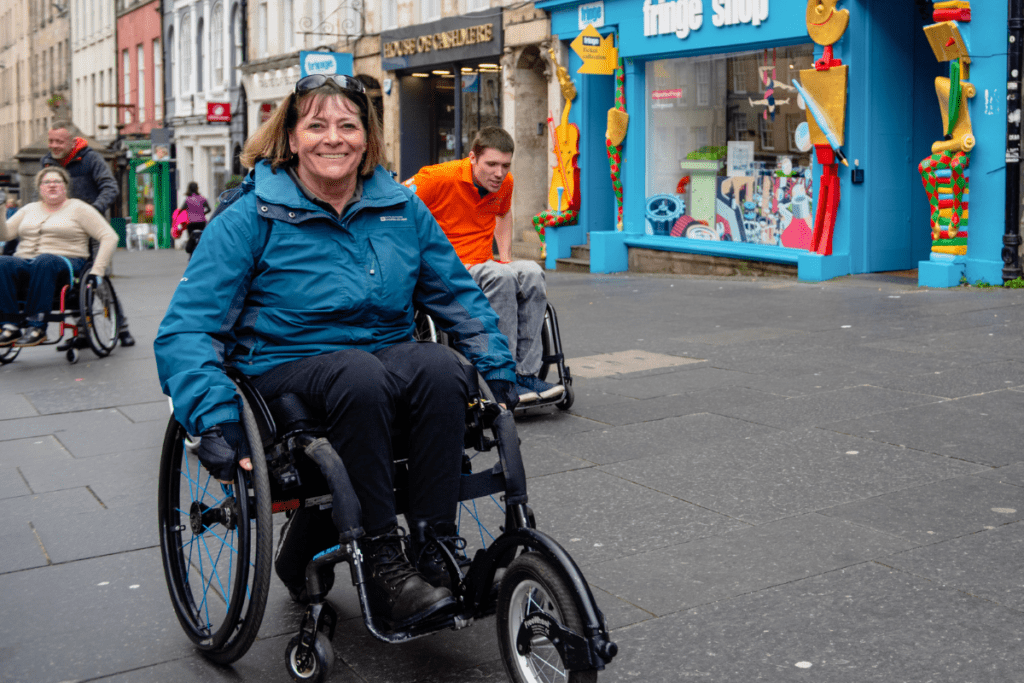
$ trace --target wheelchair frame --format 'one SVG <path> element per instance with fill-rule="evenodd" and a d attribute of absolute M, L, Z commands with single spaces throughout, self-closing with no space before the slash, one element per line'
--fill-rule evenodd
<path fill-rule="evenodd" d="M 542 364 L 538 374 L 539 379 L 545 380 L 553 371 L 556 375 L 558 384 L 564 386 L 564 394 L 548 399 L 541 399 L 528 403 L 518 405 L 515 409 L 515 414 L 521 414 L 535 408 L 554 405 L 565 412 L 574 404 L 574 393 L 570 368 L 566 365 L 560 336 L 560 331 L 556 311 L 548 301 L 542 326 Z M 452 347 L 447 337 L 436 325 L 430 316 L 417 310 L 415 316 L 416 330 L 415 335 L 417 340 L 441 343 Z"/>
<path fill-rule="evenodd" d="M 48 326 L 53 322 L 59 325 L 59 338 L 43 342 L 36 346 L 49 346 L 58 344 L 64 340 L 66 333 L 70 332 L 73 342 L 64 354 L 68 362 L 74 364 L 79 361 L 79 348 L 90 348 L 100 359 L 107 356 L 116 349 L 120 322 L 118 312 L 117 296 L 109 277 L 102 276 L 102 287 L 97 287 L 95 276 L 89 274 L 92 264 L 91 258 L 68 284 L 63 285 L 54 298 L 53 310 L 45 315 L 44 319 Z M 14 361 L 23 347 L 13 346 L 0 347 L 0 366 Z M 19 300 L 19 306 L 23 306 L 23 301 Z"/>
<path fill-rule="evenodd" d="M 478 454 L 497 449 L 495 466 L 473 473 L 465 461 L 459 501 L 501 494 L 505 504 L 502 530 L 487 547 L 478 549 L 470 562 L 462 564 L 442 545 L 456 603 L 455 608 L 394 629 L 378 616 L 360 551 L 359 505 L 339 459 L 306 416 L 283 415 L 275 401 L 275 415 L 243 375 L 230 371 L 243 404 L 243 419 L 251 447 L 253 471 L 237 468 L 231 486 L 214 482 L 191 452 L 195 444 L 172 416 L 166 430 L 160 467 L 159 524 L 164 568 L 173 607 L 186 633 L 209 660 L 227 665 L 245 654 L 259 630 L 269 590 L 272 537 L 271 513 L 307 506 L 336 505 L 331 514 L 340 531 L 339 544 L 316 555 L 306 568 L 306 589 L 311 601 L 304 612 L 298 634 L 287 643 L 285 662 L 294 680 L 323 681 L 329 676 L 334 657 L 331 643 L 338 618 L 333 607 L 325 601 L 320 571 L 346 561 L 358 593 L 365 627 L 377 640 L 396 644 L 443 630 L 464 628 L 476 619 L 495 614 L 502 660 L 510 679 L 519 683 L 547 681 L 552 668 L 573 683 L 596 681 L 597 674 L 617 654 L 617 646 L 609 639 L 605 620 L 580 569 L 558 542 L 536 529 L 533 513 L 527 503 L 526 482 L 513 415 L 480 395 L 470 396 L 465 443 Z M 403 460 L 396 461 L 396 501 L 402 513 L 404 495 Z M 336 462 L 331 468 L 320 466 L 324 444 Z M 326 480 L 314 481 L 319 469 Z"/>

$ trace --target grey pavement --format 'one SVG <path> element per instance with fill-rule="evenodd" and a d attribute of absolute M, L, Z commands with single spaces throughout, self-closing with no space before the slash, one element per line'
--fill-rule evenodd
<path fill-rule="evenodd" d="M 577 370 L 575 405 L 568 413 L 542 409 L 518 419 L 531 496 L 540 527 L 567 547 L 589 580 L 621 651 L 600 681 L 1012 683 L 1024 680 L 1024 455 L 1021 443 L 1024 375 L 1024 292 L 996 289 L 929 290 L 892 276 L 857 276 L 814 285 L 785 279 L 601 276 L 548 273 L 549 294 L 559 314 L 568 365 Z M 207 664 L 182 633 L 170 605 L 161 565 L 156 526 L 156 475 L 168 405 L 157 384 L 151 341 L 186 261 L 182 252 L 118 252 L 115 283 L 139 344 L 99 360 L 86 350 L 76 366 L 49 348 L 27 349 L 0 376 L 0 681 L 287 681 L 283 652 L 301 616 L 275 577 L 259 640 L 232 668 Z M 364 631 L 351 588 L 342 580 L 329 597 L 342 618 L 333 642 L 339 659 L 333 681 L 436 683 L 504 681 L 492 619 L 396 647 L 379 644 Z"/>

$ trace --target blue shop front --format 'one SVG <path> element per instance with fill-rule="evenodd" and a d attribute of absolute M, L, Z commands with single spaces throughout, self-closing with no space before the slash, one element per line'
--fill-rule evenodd
<path fill-rule="evenodd" d="M 577 74 L 584 61 L 572 50 L 561 50 L 576 91 L 567 119 L 579 127 L 579 215 L 577 223 L 546 228 L 547 268 L 590 237 L 592 273 L 628 271 L 630 249 L 697 254 L 795 266 L 800 280 L 818 281 L 849 274 L 917 269 L 920 285 L 953 287 L 963 281 L 1001 284 L 1007 151 L 1007 96 L 1016 97 L 1016 84 L 1006 81 L 1007 3 L 977 3 L 973 13 L 967 0 L 934 3 L 916 0 L 792 0 L 608 0 L 585 3 L 551 0 L 536 5 L 550 12 L 553 35 L 567 48 L 591 24 L 604 40 L 613 39 L 621 69 L 616 75 Z M 624 138 L 611 140 L 610 108 L 628 114 Z"/>

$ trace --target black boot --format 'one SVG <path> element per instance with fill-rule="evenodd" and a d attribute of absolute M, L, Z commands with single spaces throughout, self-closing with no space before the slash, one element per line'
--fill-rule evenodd
<path fill-rule="evenodd" d="M 410 559 L 415 567 L 432 585 L 452 588 L 452 578 L 444 558 L 444 551 L 438 546 L 443 544 L 455 559 L 457 564 L 464 569 L 470 562 L 464 551 L 466 544 L 466 540 L 458 536 L 455 524 L 451 523 L 430 525 L 426 521 L 410 522 Z"/>
<path fill-rule="evenodd" d="M 413 568 L 405 554 L 403 546 L 404 531 L 396 527 L 382 535 L 366 538 L 363 543 L 365 562 L 370 572 L 370 589 L 384 604 L 384 618 L 396 629 L 402 628 L 412 622 L 426 617 L 455 605 L 451 592 L 446 588 L 432 586 Z"/>

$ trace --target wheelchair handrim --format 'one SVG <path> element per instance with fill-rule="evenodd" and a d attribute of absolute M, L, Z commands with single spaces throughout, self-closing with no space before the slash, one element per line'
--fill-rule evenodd
<path fill-rule="evenodd" d="M 196 568 L 196 555 L 202 562 L 203 552 L 207 552 L 207 560 L 216 565 L 224 548 L 217 548 L 215 558 L 207 540 L 208 532 L 198 535 L 181 533 L 189 529 L 187 513 L 180 509 L 182 478 L 194 482 L 194 494 L 189 497 L 194 499 L 207 493 L 212 478 L 206 472 L 182 472 L 182 462 L 188 458 L 183 445 L 184 431 L 179 428 L 176 441 L 168 466 L 160 475 L 169 477 L 160 486 L 160 507 L 161 547 L 164 558 L 165 574 L 175 611 L 187 635 L 203 650 L 219 650 L 238 627 L 239 616 L 244 608 L 250 570 L 250 561 L 233 563 L 231 569 L 237 568 L 237 576 L 229 570 L 229 587 L 225 589 L 216 569 L 207 578 L 202 567 Z M 251 527 L 251 518 L 248 504 L 237 505 L 238 517 L 236 530 L 230 532 L 230 542 L 237 542 L 237 558 L 251 558 L 251 534 L 239 533 L 238 528 Z M 219 605 L 211 606 L 210 600 L 213 581 L 219 579 L 220 597 L 224 599 L 224 593 L 230 593 L 223 618 L 218 628 L 213 628 L 209 611 L 219 612 Z M 194 568 L 198 571 L 200 581 L 206 583 L 198 603 L 189 578 L 195 578 Z M 224 546 L 229 537 L 217 537 Z M 236 480 L 235 489 L 240 489 Z"/>

